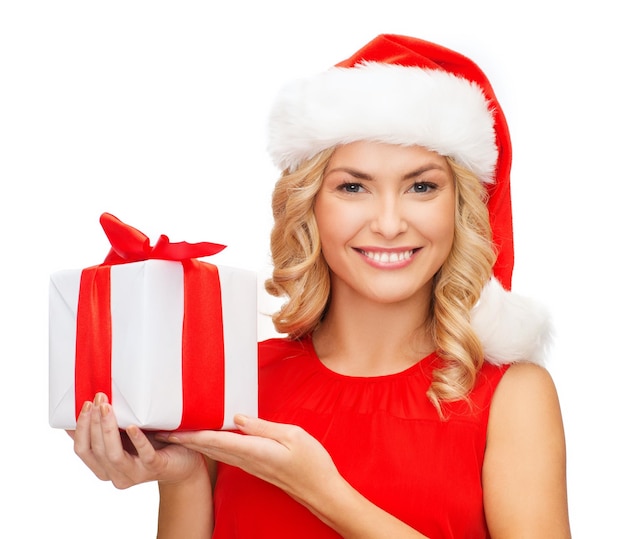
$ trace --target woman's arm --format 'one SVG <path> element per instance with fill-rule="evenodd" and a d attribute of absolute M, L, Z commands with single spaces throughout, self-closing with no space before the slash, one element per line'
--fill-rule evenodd
<path fill-rule="evenodd" d="M 423 535 L 373 504 L 353 488 L 341 477 L 328 453 L 318 441 L 299 427 L 265 421 L 260 419 L 237 416 L 234 421 L 245 436 L 230 432 L 201 431 L 165 434 L 160 438 L 203 453 L 212 459 L 239 467 L 247 472 L 279 487 L 307 508 L 319 518 L 346 539 L 424 539 Z"/>
<path fill-rule="evenodd" d="M 172 482 L 164 481 L 159 482 L 160 502 L 158 520 L 158 539 L 177 539 L 182 537 L 192 539 L 206 539 L 212 536 L 213 524 L 212 497 L 212 486 L 216 471 L 215 462 L 204 458 L 204 465 L 206 473 L 196 473 L 184 481 L 176 481 Z"/>
<path fill-rule="evenodd" d="M 502 379 L 495 393 L 491 407 L 483 472 L 485 509 L 488 526 L 493 539 L 507 538 L 566 539 L 571 537 L 567 505 L 565 440 L 561 414 L 556 389 L 548 372 L 541 367 L 527 363 L 512 365 Z"/>
<path fill-rule="evenodd" d="M 385 511 L 368 500 L 352 487 L 341 477 L 337 476 L 335 482 L 327 484 L 325 491 L 312 503 L 304 503 L 313 513 L 330 527 L 336 531 L 345 539 L 426 539 L 426 536 L 420 533 Z"/>

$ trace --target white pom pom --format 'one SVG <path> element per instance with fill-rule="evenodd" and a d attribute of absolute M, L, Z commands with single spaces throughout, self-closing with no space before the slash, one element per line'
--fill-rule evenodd
<path fill-rule="evenodd" d="M 551 342 L 552 327 L 548 312 L 543 306 L 531 299 L 505 290 L 496 278 L 492 278 L 483 290 L 479 301 L 472 311 L 471 320 L 472 326 L 482 343 L 486 361 L 498 365 L 526 361 L 543 365 L 547 349 Z"/>

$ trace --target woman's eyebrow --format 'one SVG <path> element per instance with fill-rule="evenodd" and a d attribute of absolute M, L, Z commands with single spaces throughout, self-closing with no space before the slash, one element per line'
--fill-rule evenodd
<path fill-rule="evenodd" d="M 352 176 L 356 179 L 365 180 L 373 180 L 374 178 L 370 175 L 364 172 L 348 167 L 336 167 L 326 171 L 326 175 L 337 172 L 343 172 L 348 174 Z"/>
<path fill-rule="evenodd" d="M 343 167 L 339 166 L 331 169 L 326 172 L 326 175 L 337 172 L 343 172 L 352 176 L 356 179 L 367 181 L 372 181 L 375 179 L 371 174 L 348 167 Z M 431 164 L 427 164 L 403 175 L 401 179 L 406 180 L 413 179 L 418 177 L 424 173 L 431 170 L 444 170 L 444 168 L 437 164 L 433 163 Z"/>
<path fill-rule="evenodd" d="M 426 172 L 433 170 L 444 171 L 444 167 L 434 163 L 431 164 L 427 164 L 415 170 L 404 175 L 403 178 L 404 180 L 413 179 L 421 175 Z"/>

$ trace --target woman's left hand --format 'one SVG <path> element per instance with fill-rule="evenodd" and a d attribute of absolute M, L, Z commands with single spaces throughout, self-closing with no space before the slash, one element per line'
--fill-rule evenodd
<path fill-rule="evenodd" d="M 334 481 L 342 480 L 330 456 L 323 446 L 312 436 L 298 426 L 276 423 L 252 417 L 236 415 L 235 424 L 244 435 L 225 431 L 206 431 L 163 433 L 158 435 L 158 439 L 172 443 L 179 444 L 204 454 L 214 460 L 238 467 L 249 473 L 275 485 L 309 508 L 314 508 Z"/>

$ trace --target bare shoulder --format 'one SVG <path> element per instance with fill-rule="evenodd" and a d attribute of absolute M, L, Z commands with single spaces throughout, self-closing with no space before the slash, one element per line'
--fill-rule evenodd
<path fill-rule="evenodd" d="M 530 363 L 518 363 L 510 366 L 500 382 L 493 397 L 490 414 L 487 437 L 488 448 L 496 444 L 510 451 L 523 448 L 528 452 L 533 448 L 541 448 L 552 441 L 564 446 L 564 438 L 559 400 L 554 382 L 549 372 L 541 366 Z M 515 444 L 511 445 L 512 440 Z"/>
<path fill-rule="evenodd" d="M 526 410 L 530 413 L 537 407 L 558 407 L 558 397 L 554 382 L 548 370 L 541 366 L 527 362 L 522 362 L 511 365 L 503 377 L 493 397 L 492 414 L 500 412 L 507 413 L 514 413 L 518 407 L 523 407 L 519 412 Z"/>
<path fill-rule="evenodd" d="M 551 376 L 546 368 L 535 363 L 527 362 L 520 362 L 510 365 L 506 373 L 503 378 L 503 381 L 510 380 L 526 381 L 532 383 L 547 383 L 552 386 L 554 385 Z"/>
<path fill-rule="evenodd" d="M 490 413 L 487 435 L 487 443 L 488 457 L 508 459 L 517 457 L 522 463 L 531 459 L 533 455 L 538 457 L 546 452 L 546 446 L 564 452 L 564 435 L 560 407 L 556 387 L 550 374 L 545 368 L 531 363 L 519 363 L 510 366 L 500 382 L 493 397 Z"/>
<path fill-rule="evenodd" d="M 545 368 L 529 363 L 519 363 L 511 366 L 503 377 L 493 397 L 487 435 L 487 446 L 483 470 L 485 509 L 492 537 L 536 537 L 565 538 L 569 536 L 566 486 L 565 439 L 559 402 L 556 387 L 550 374 Z"/>

